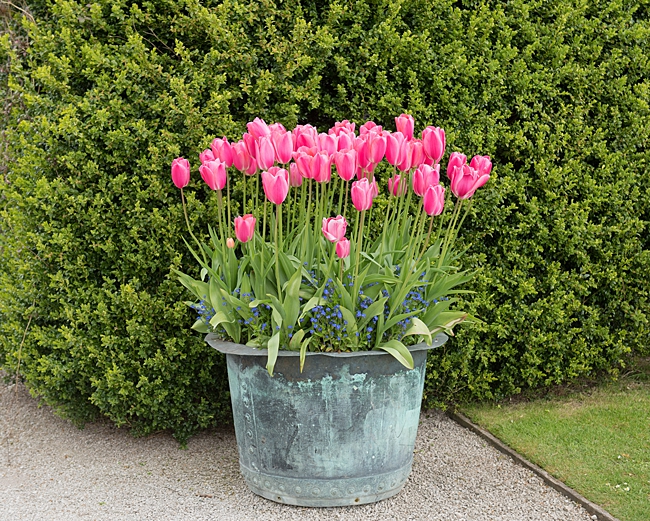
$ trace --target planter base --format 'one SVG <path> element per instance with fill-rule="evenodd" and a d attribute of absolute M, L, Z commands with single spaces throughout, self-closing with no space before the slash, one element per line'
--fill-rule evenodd
<path fill-rule="evenodd" d="M 390 497 L 400 492 L 404 486 L 411 471 L 412 460 L 407 465 L 400 469 L 384 474 L 372 476 L 354 478 L 324 479 L 313 479 L 293 478 L 278 476 L 270 476 L 240 465 L 241 472 L 251 491 L 263 497 L 279 503 L 298 506 L 317 507 L 331 507 L 366 504 L 376 502 Z"/>

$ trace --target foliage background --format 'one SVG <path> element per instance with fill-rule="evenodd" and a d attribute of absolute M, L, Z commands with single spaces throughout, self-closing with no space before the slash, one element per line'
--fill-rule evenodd
<path fill-rule="evenodd" d="M 181 238 L 184 234 L 179 195 L 169 180 L 169 164 L 178 154 L 190 158 L 196 170 L 198 153 L 215 137 L 239 135 L 254 116 L 291 126 L 309 122 L 324 130 L 339 119 L 372 120 L 392 130 L 394 117 L 405 110 L 415 116 L 417 131 L 432 123 L 447 130 L 448 151 L 491 155 L 495 166 L 493 180 L 478 194 L 461 239 L 469 248 L 466 267 L 479 269 L 475 294 L 464 305 L 485 321 L 480 327 L 466 328 L 443 351 L 430 356 L 425 398 L 428 406 L 475 398 L 498 397 L 600 371 L 616 372 L 630 350 L 648 354 L 648 266 L 650 87 L 648 0 L 542 0 L 484 1 L 419 0 L 107 1 L 36 0 L 11 9 L 3 2 L 0 44 L 0 92 L 3 97 L 0 202 L 0 366 L 12 373 L 21 357 L 20 371 L 34 393 L 80 424 L 101 414 L 139 434 L 170 428 L 181 441 L 196 430 L 229 418 L 224 361 L 188 329 L 194 319 L 181 301 L 187 297 L 170 272 L 174 266 L 190 272 L 192 264 Z M 194 230 L 203 230 L 215 210 L 196 174 L 188 192 Z"/>

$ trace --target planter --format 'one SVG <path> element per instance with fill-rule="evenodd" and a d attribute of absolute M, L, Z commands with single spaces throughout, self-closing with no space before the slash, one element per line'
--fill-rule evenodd
<path fill-rule="evenodd" d="M 266 371 L 267 351 L 225 342 L 210 334 L 205 338 L 209 345 L 226 354 L 235 428 L 242 473 L 252 492 L 271 500 L 291 505 L 326 507 L 371 503 L 393 496 L 401 490 L 410 474 L 423 390 L 427 350 L 441 345 L 448 339 L 444 334 L 437 335 L 431 347 L 421 344 L 411 347 L 415 369 L 408 370 L 390 355 L 381 351 L 365 351 L 350 353 L 308 353 L 302 373 L 300 373 L 298 352 L 280 351 L 272 378 Z"/>

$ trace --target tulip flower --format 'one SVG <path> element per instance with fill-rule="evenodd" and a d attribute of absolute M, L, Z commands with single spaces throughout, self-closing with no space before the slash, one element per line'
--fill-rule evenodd
<path fill-rule="evenodd" d="M 360 211 L 368 210 L 372 205 L 374 195 L 375 197 L 376 184 L 373 179 L 371 184 L 365 177 L 362 180 L 356 181 L 352 184 L 351 193 L 352 202 L 357 210 Z"/>
<path fill-rule="evenodd" d="M 349 149 L 354 148 L 354 143 L 356 136 L 352 133 L 348 133 L 343 131 L 338 134 L 337 146 L 337 150 L 340 151 Z"/>
<path fill-rule="evenodd" d="M 357 153 L 354 149 L 337 152 L 334 156 L 334 161 L 338 173 L 341 178 L 346 181 L 350 181 L 355 176 L 357 169 Z"/>
<path fill-rule="evenodd" d="M 189 183 L 190 177 L 190 166 L 189 161 L 181 157 L 177 157 L 179 158 L 174 159 L 171 166 L 171 175 L 173 182 L 175 186 L 181 189 L 185 187 Z"/>
<path fill-rule="evenodd" d="M 333 134 L 340 137 L 341 133 L 350 133 L 354 134 L 355 128 L 355 123 L 351 123 L 347 120 L 343 120 L 342 122 L 336 122 L 334 126 L 327 133 Z"/>
<path fill-rule="evenodd" d="M 298 187 L 302 185 L 303 181 L 303 177 L 296 163 L 292 162 L 290 165 L 289 174 L 289 181 L 290 187 Z"/>
<path fill-rule="evenodd" d="M 330 181 L 331 177 L 331 164 L 329 154 L 325 151 L 321 151 L 314 155 L 311 161 L 312 178 L 317 182 L 321 183 Z"/>
<path fill-rule="evenodd" d="M 256 155 L 256 145 L 257 141 L 252 135 L 248 133 L 243 133 L 242 139 L 246 146 L 247 151 L 251 158 L 255 159 Z"/>
<path fill-rule="evenodd" d="M 436 216 L 441 214 L 444 208 L 445 196 L 445 190 L 443 186 L 437 183 L 435 186 L 429 186 L 424 195 L 423 200 L 424 211 L 430 216 Z"/>
<path fill-rule="evenodd" d="M 413 174 L 413 180 L 412 182 L 414 191 L 417 195 L 422 197 L 430 186 L 438 185 L 439 181 L 439 165 L 432 167 L 423 163 L 417 168 Z"/>
<path fill-rule="evenodd" d="M 402 133 L 407 141 L 413 139 L 414 129 L 414 118 L 410 115 L 405 114 L 401 114 L 400 116 L 395 118 L 396 127 L 397 131 Z"/>
<path fill-rule="evenodd" d="M 270 125 L 269 124 L 269 129 L 271 133 L 277 132 L 281 132 L 283 133 L 288 131 L 286 129 L 281 123 L 277 122 Z"/>
<path fill-rule="evenodd" d="M 447 175 L 450 179 L 453 172 L 456 167 L 461 167 L 466 164 L 467 159 L 465 155 L 461 153 L 457 152 L 452 152 L 449 159 L 447 170 Z"/>
<path fill-rule="evenodd" d="M 226 246 L 230 249 L 234 248 L 235 244 L 234 240 L 230 237 L 226 239 Z"/>
<path fill-rule="evenodd" d="M 378 125 L 372 121 L 369 121 L 365 123 L 360 127 L 360 135 L 363 135 L 371 131 L 382 132 L 382 127 Z"/>
<path fill-rule="evenodd" d="M 306 147 L 300 147 L 297 151 L 293 153 L 293 157 L 296 163 L 301 174 L 305 178 L 310 179 L 314 178 L 312 176 L 311 164 L 313 157 L 317 152 L 317 148 L 315 147 L 310 148 Z"/>
<path fill-rule="evenodd" d="M 322 133 L 318 135 L 319 145 L 319 149 L 322 151 L 326 151 L 330 156 L 337 151 L 337 145 L 338 139 L 336 135 Z"/>
<path fill-rule="evenodd" d="M 253 160 L 250 155 L 247 146 L 243 140 L 233 144 L 231 147 L 233 158 L 233 164 L 237 170 L 244 172 L 248 170 Z"/>
<path fill-rule="evenodd" d="M 222 190 L 225 186 L 227 182 L 226 164 L 218 159 L 213 161 L 209 161 L 202 165 L 199 169 L 202 178 L 212 190 Z"/>
<path fill-rule="evenodd" d="M 362 138 L 356 138 L 353 146 L 357 153 L 357 162 L 359 166 L 364 169 L 368 167 L 371 162 L 368 153 L 368 144 L 366 140 Z"/>
<path fill-rule="evenodd" d="M 318 139 L 318 133 L 316 129 L 311 125 L 297 125 L 292 132 L 294 137 L 294 150 L 297 151 L 301 147 L 305 146 L 309 148 L 316 146 Z"/>
<path fill-rule="evenodd" d="M 489 179 L 489 174 L 482 174 L 477 170 L 466 164 L 465 165 L 455 167 L 451 177 L 451 189 L 453 194 L 461 200 L 471 198 L 476 190 L 485 184 Z"/>
<path fill-rule="evenodd" d="M 404 136 L 401 132 L 393 132 L 387 135 L 385 156 L 389 164 L 395 166 L 402 161 L 405 147 L 403 146 L 406 140 Z"/>
<path fill-rule="evenodd" d="M 396 165 L 399 170 L 403 172 L 409 171 L 413 165 L 413 148 L 410 141 L 404 141 L 402 147 L 403 149 L 400 161 Z"/>
<path fill-rule="evenodd" d="M 270 168 L 275 163 L 275 151 L 270 136 L 268 137 L 260 137 L 256 142 L 256 157 L 257 165 L 260 170 L 265 170 Z"/>
<path fill-rule="evenodd" d="M 240 242 L 245 243 L 249 241 L 253 237 L 255 229 L 256 218 L 251 214 L 247 214 L 243 216 L 244 217 L 239 216 L 235 218 L 234 222 L 235 234 L 237 238 Z"/>
<path fill-rule="evenodd" d="M 489 156 L 477 156 L 479 155 L 473 157 L 470 163 L 470 166 L 478 171 L 480 175 L 489 175 L 492 168 L 492 164 Z"/>
<path fill-rule="evenodd" d="M 411 158 L 411 168 L 420 166 L 424 161 L 426 157 L 423 146 L 421 140 L 410 140 L 409 143 Z"/>
<path fill-rule="evenodd" d="M 339 258 L 343 259 L 349 256 L 350 252 L 350 241 L 346 238 L 342 238 L 336 245 L 336 253 Z"/>
<path fill-rule="evenodd" d="M 212 141 L 211 146 L 212 151 L 215 158 L 220 160 L 225 163 L 225 167 L 231 167 L 233 164 L 233 159 L 231 145 L 225 137 L 222 139 L 217 138 Z"/>
<path fill-rule="evenodd" d="M 271 131 L 271 139 L 275 153 L 275 159 L 280 163 L 285 164 L 289 162 L 292 156 L 293 150 L 293 135 L 285 130 L 284 132 L 280 129 Z"/>
<path fill-rule="evenodd" d="M 390 193 L 394 196 L 398 197 L 404 195 L 407 191 L 408 186 L 406 181 L 404 183 L 401 175 L 397 174 L 390 178 L 389 177 L 388 184 L 388 188 Z"/>
<path fill-rule="evenodd" d="M 289 187 L 289 173 L 284 169 L 275 167 L 263 172 L 262 173 L 262 183 L 265 194 L 268 200 L 274 204 L 278 205 L 283 203 L 287 196 Z"/>
<path fill-rule="evenodd" d="M 253 122 L 247 123 L 247 127 L 248 131 L 256 141 L 261 137 L 270 137 L 271 132 L 267 124 L 261 119 L 257 117 Z"/>
<path fill-rule="evenodd" d="M 380 163 L 383 159 L 385 154 L 386 148 L 386 137 L 380 133 L 374 132 L 372 131 L 366 134 L 367 138 L 366 140 L 368 144 L 368 154 L 370 162 L 376 164 Z"/>
<path fill-rule="evenodd" d="M 337 217 L 323 218 L 322 223 L 322 231 L 326 239 L 334 243 L 338 242 L 345 236 L 347 223 L 344 217 L 339 214 Z"/>
<path fill-rule="evenodd" d="M 422 131 L 422 140 L 424 147 L 424 151 L 427 157 L 437 163 L 444 155 L 446 143 L 445 140 L 445 133 L 443 129 L 438 127 L 429 126 Z"/>
<path fill-rule="evenodd" d="M 200 152 L 199 157 L 201 164 L 204 164 L 209 161 L 213 161 L 216 159 L 211 149 L 206 149 L 201 153 Z"/>

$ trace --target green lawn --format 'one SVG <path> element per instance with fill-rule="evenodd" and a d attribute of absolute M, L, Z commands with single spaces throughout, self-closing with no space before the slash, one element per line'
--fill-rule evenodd
<path fill-rule="evenodd" d="M 650 359 L 637 360 L 634 371 L 617 381 L 558 389 L 544 397 L 510 403 L 487 403 L 464 406 L 462 412 L 530 460 L 543 468 L 590 500 L 600 505 L 622 521 L 650 521 Z"/>

